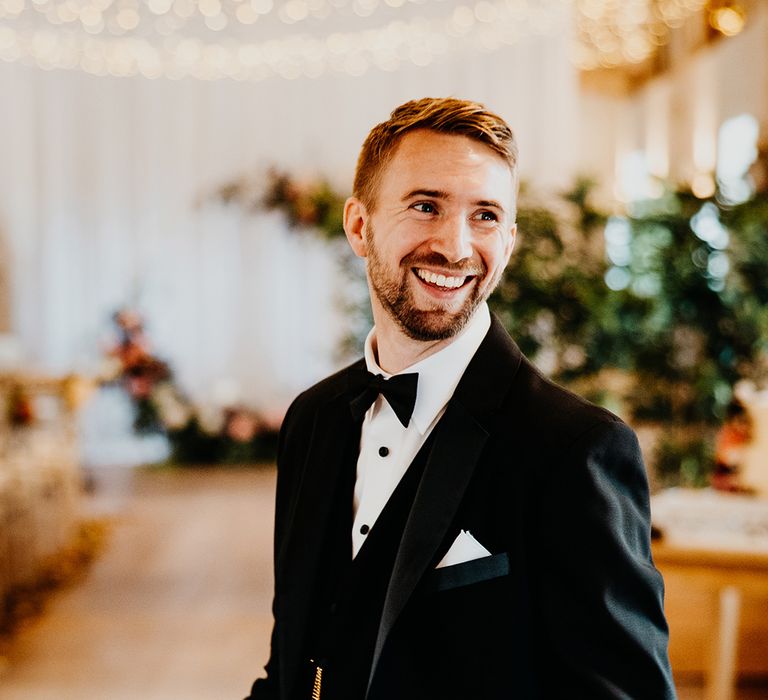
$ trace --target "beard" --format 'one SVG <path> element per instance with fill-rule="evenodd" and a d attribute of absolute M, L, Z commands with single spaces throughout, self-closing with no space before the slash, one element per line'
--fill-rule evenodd
<path fill-rule="evenodd" d="M 501 277 L 501 269 L 483 293 L 479 284 L 486 274 L 486 269 L 482 262 L 469 261 L 462 264 L 451 263 L 439 253 L 418 254 L 413 252 L 404 258 L 397 272 L 388 270 L 374 242 L 375 234 L 369 222 L 367 240 L 367 270 L 371 289 L 382 306 L 409 338 L 420 341 L 438 341 L 453 337 L 463 329 L 479 305 L 489 296 Z M 413 275 L 412 267 L 439 267 L 457 276 L 473 275 L 472 288 L 460 308 L 455 311 L 449 311 L 438 301 L 432 302 L 432 308 L 418 308 L 409 276 Z"/>

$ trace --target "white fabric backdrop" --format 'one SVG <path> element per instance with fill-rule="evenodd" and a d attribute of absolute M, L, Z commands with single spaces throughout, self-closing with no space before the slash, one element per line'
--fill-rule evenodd
<path fill-rule="evenodd" d="M 196 205 L 202 196 L 236 175 L 275 164 L 294 172 L 326 174 L 341 188 L 348 190 L 359 145 L 370 127 L 385 118 L 394 106 L 415 96 L 452 94 L 482 101 L 510 120 L 520 140 L 523 176 L 545 187 L 569 184 L 580 158 L 578 76 L 567 59 L 568 45 L 563 36 L 535 37 L 497 53 L 458 57 L 429 68 L 290 81 L 273 79 L 257 84 L 100 78 L 73 72 L 47 72 L 17 64 L 0 64 L 0 231 L 10 255 L 12 331 L 19 336 L 28 361 L 52 372 L 93 369 L 113 309 L 138 299 L 159 353 L 171 362 L 185 390 L 200 400 L 209 395 L 216 379 L 232 378 L 241 383 L 243 397 L 257 408 L 284 407 L 295 393 L 332 369 L 337 362 L 334 351 L 345 324 L 333 298 L 344 291 L 332 254 L 313 238 L 289 232 L 278 214 L 246 216 L 236 208 L 216 204 Z"/>

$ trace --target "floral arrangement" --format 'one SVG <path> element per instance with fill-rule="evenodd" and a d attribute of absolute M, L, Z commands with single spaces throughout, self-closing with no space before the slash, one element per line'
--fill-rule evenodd
<path fill-rule="evenodd" d="M 335 191 L 327 180 L 321 179 L 303 181 L 296 179 L 275 168 L 266 171 L 266 182 L 257 177 L 243 177 L 225 184 L 216 190 L 213 198 L 224 203 L 235 203 L 247 210 L 253 211 L 268 210 L 277 210 L 283 212 L 290 226 L 298 230 L 313 230 L 328 239 L 336 238 L 344 236 L 343 223 L 343 207 L 346 198 Z"/>
<path fill-rule="evenodd" d="M 244 406 L 233 405 L 197 407 L 184 395 L 175 382 L 170 366 L 152 353 L 141 316 L 135 309 L 124 308 L 116 312 L 113 316 L 118 338 L 107 354 L 107 362 L 101 378 L 102 384 L 117 384 L 125 389 L 134 407 L 134 429 L 138 434 L 159 432 L 167 435 L 171 445 L 171 462 L 181 464 L 243 463 L 273 459 L 276 453 L 277 439 L 282 416 L 262 416 Z"/>
<path fill-rule="evenodd" d="M 711 476 L 711 484 L 715 489 L 732 492 L 743 492 L 748 490 L 742 482 L 741 470 L 745 454 L 753 439 L 753 423 L 747 407 L 735 396 L 728 408 L 725 422 L 718 431 L 715 444 L 715 468 Z"/>
<path fill-rule="evenodd" d="M 154 432 L 162 426 L 153 398 L 158 387 L 171 380 L 171 370 L 167 364 L 152 354 L 149 342 L 145 334 L 142 320 L 139 314 L 134 310 L 126 308 L 115 312 L 112 318 L 117 334 L 117 340 L 107 353 L 108 359 L 102 379 L 107 382 L 120 384 L 127 392 L 133 403 L 136 410 L 134 427 L 137 432 Z"/>

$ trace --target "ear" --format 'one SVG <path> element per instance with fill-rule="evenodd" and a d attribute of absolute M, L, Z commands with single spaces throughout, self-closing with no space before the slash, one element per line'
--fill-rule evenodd
<path fill-rule="evenodd" d="M 364 234 L 365 227 L 368 217 L 368 213 L 364 204 L 358 199 L 354 197 L 350 197 L 345 201 L 343 222 L 345 234 L 354 253 L 359 257 L 367 257 L 367 249 Z"/>
<path fill-rule="evenodd" d="M 506 261 L 508 262 L 514 249 L 517 237 L 517 225 L 515 222 L 510 229 L 510 235 L 506 243 L 505 249 L 505 253 Z"/>

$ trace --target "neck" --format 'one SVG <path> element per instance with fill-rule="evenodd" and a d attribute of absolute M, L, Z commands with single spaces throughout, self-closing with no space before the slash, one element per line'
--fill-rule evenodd
<path fill-rule="evenodd" d="M 453 336 L 445 339 L 432 341 L 422 341 L 416 340 L 406 335 L 397 323 L 382 309 L 374 308 L 374 319 L 376 330 L 374 338 L 373 349 L 379 367 L 390 374 L 395 374 L 432 355 L 451 344 L 458 336 Z"/>
<path fill-rule="evenodd" d="M 437 341 L 418 341 L 411 339 L 399 332 L 399 337 L 391 337 L 380 328 L 377 323 L 373 349 L 378 365 L 389 374 L 395 374 L 423 359 L 432 355 L 448 345 L 454 338 Z"/>

